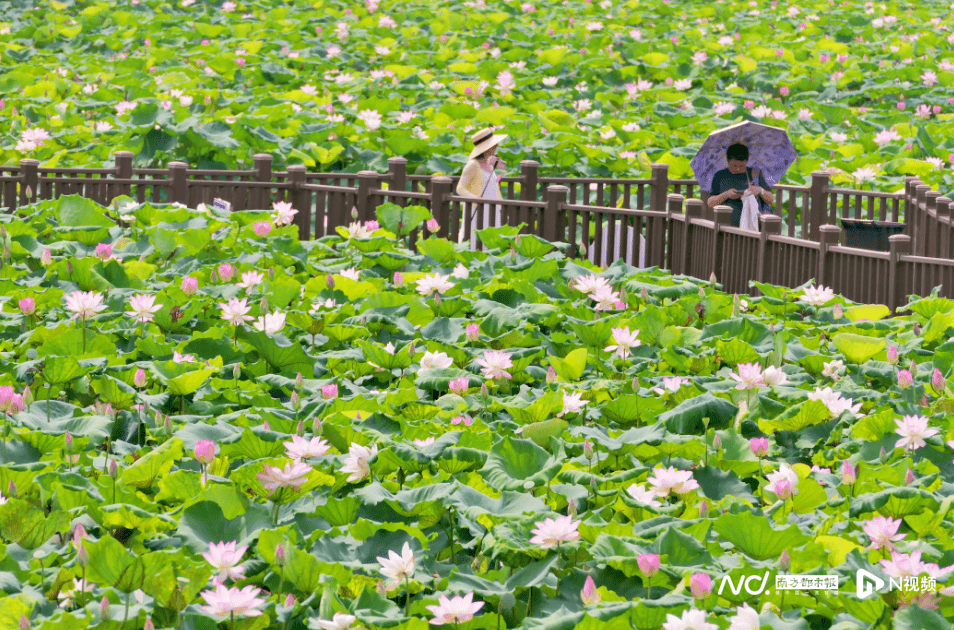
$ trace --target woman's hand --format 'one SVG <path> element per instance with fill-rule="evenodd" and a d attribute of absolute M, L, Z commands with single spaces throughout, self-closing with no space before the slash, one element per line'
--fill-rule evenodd
<path fill-rule="evenodd" d="M 494 168 L 506 168 L 506 163 L 502 160 L 498 158 L 496 158 L 496 160 L 494 164 Z"/>

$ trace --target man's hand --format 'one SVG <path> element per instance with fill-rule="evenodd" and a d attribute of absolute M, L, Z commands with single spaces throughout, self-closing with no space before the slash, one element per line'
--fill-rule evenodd
<path fill-rule="evenodd" d="M 734 189 L 730 189 L 724 193 L 726 196 L 726 198 L 737 199 L 741 198 L 743 191 L 738 190 Z"/>

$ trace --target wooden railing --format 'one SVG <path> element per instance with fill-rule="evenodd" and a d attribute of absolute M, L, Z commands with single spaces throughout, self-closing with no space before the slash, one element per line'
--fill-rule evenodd
<path fill-rule="evenodd" d="M 289 201 L 298 212 L 295 218 L 301 240 L 321 238 L 354 221 L 370 220 L 381 203 L 418 204 L 427 207 L 439 222 L 438 236 L 484 248 L 473 236 L 478 229 L 502 225 L 523 226 L 522 232 L 572 244 L 569 253 L 605 267 L 620 259 L 633 266 L 659 267 L 704 279 L 714 275 L 728 292 L 754 294 L 753 281 L 795 287 L 811 280 L 857 301 L 883 303 L 894 309 L 910 294 L 926 294 L 940 284 L 942 296 L 954 297 L 954 220 L 950 200 L 915 178 L 906 178 L 902 194 L 832 188 L 828 172 L 813 172 L 811 186 L 777 185 L 773 213 L 762 215 L 760 233 L 730 227 L 731 209 L 726 206 L 709 207 L 695 179 L 669 179 L 666 164 L 653 164 L 651 178 L 629 179 L 538 177 L 538 162 L 520 162 L 520 175 L 502 178 L 502 200 L 476 200 L 454 194 L 458 176 L 408 175 L 404 158 L 390 158 L 388 172 L 309 173 L 304 166 L 290 166 L 284 171 L 273 172 L 271 155 L 255 155 L 252 169 L 224 171 L 189 169 L 187 164 L 172 161 L 166 169 L 135 169 L 131 152 L 119 152 L 113 168 L 83 169 L 44 169 L 34 160 L 23 160 L 19 166 L 0 167 L 0 201 L 10 212 L 35 201 L 76 193 L 108 206 L 120 194 L 144 201 L 181 203 L 193 207 L 220 198 L 230 202 L 233 210 L 270 209 L 274 201 Z M 839 222 L 841 218 L 904 221 L 905 233 L 890 237 L 889 252 L 846 247 Z M 409 244 L 426 235 L 420 225 L 410 236 Z"/>

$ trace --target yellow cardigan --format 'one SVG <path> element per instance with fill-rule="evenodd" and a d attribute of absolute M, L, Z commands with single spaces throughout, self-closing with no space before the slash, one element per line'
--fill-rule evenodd
<path fill-rule="evenodd" d="M 460 196 L 481 198 L 484 187 L 484 180 L 481 168 L 476 159 L 469 159 L 465 165 L 455 191 Z M 491 173 L 492 182 L 488 188 L 488 193 L 491 185 L 496 188 L 497 198 L 502 198 L 497 178 L 495 173 Z"/>

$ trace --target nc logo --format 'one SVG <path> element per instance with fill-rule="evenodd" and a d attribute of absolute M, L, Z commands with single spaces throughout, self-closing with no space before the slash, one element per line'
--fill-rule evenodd
<path fill-rule="evenodd" d="M 860 598 L 866 598 L 876 591 L 878 591 L 885 586 L 885 582 L 875 575 L 863 569 L 859 569 L 856 573 L 856 595 Z"/>

